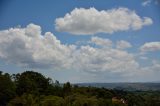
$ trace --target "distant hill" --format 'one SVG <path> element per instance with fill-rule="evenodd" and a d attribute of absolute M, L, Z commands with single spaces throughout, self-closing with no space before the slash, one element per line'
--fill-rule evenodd
<path fill-rule="evenodd" d="M 100 88 L 102 87 L 110 89 L 116 89 L 121 90 L 134 91 L 138 90 L 142 91 L 146 91 L 150 90 L 155 91 L 160 91 L 160 83 L 158 82 L 154 83 L 79 83 L 75 85 L 82 86 L 86 86 L 84 87 L 88 86 L 95 87 L 100 87 Z"/>

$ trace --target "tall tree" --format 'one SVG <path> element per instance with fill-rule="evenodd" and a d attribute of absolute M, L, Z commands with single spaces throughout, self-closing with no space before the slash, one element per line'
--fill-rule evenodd
<path fill-rule="evenodd" d="M 12 82 L 10 75 L 8 73 L 2 74 L 2 72 L 0 72 L 0 106 L 3 106 L 4 105 L 11 99 L 15 96 L 15 86 L 14 82 Z"/>
<path fill-rule="evenodd" d="M 20 76 L 19 74 L 16 80 L 17 89 L 17 93 L 20 95 L 22 95 L 23 93 L 27 93 L 40 94 L 44 94 L 50 83 L 49 84 L 49 79 L 44 77 L 43 75 L 37 72 L 29 71 L 25 71 L 27 72 L 23 72 Z"/>

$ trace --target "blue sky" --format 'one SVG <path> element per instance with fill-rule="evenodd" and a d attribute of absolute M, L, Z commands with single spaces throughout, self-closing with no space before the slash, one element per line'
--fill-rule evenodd
<path fill-rule="evenodd" d="M 160 26 L 160 4 L 159 0 L 132 0 L 134 1 L 126 0 L 85 0 L 1 0 L 0 5 L 0 65 L 0 70 L 11 73 L 22 72 L 26 70 L 35 70 L 41 72 L 49 77 L 59 80 L 61 82 L 69 81 L 74 83 L 79 82 L 125 82 L 127 81 L 132 82 L 160 81 L 159 74 L 160 76 Z M 32 42 L 37 42 L 32 44 L 27 36 L 30 35 L 31 37 L 34 32 L 35 36 L 44 37 L 43 39 L 32 37 Z M 107 19 L 105 18 L 109 16 L 112 18 Z M 68 14 L 70 18 L 67 18 L 66 14 Z M 54 36 L 52 38 L 44 36 Z M 117 21 L 118 25 L 114 26 Z M 117 18 L 113 18 L 116 14 Z M 128 67 L 124 66 L 128 63 Z M 46 38 L 46 41 L 42 40 Z M 51 32 L 47 34 L 46 32 Z M 104 14 L 101 12 L 104 11 Z M 90 20 L 94 19 L 94 21 Z"/>

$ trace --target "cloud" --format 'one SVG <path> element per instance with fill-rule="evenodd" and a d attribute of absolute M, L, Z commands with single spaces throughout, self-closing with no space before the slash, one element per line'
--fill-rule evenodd
<path fill-rule="evenodd" d="M 151 18 L 147 17 L 141 17 L 138 15 L 137 15 L 135 11 L 130 10 L 127 8 L 121 8 L 106 10 L 102 10 L 100 11 L 94 8 L 84 9 L 86 8 L 75 8 L 74 10 L 69 13 L 67 13 L 64 17 L 58 18 L 55 21 L 55 27 L 57 31 L 69 32 L 69 33 L 77 35 L 92 35 L 98 33 L 110 33 L 110 34 L 118 31 L 137 30 L 141 29 L 144 26 L 151 25 L 153 22 Z M 117 18 L 118 16 L 118 20 Z"/>
<path fill-rule="evenodd" d="M 151 2 L 151 0 L 144 0 L 146 1 L 142 2 L 142 6 L 148 6 Z"/>
<path fill-rule="evenodd" d="M 129 69 L 133 68 L 138 67 L 138 63 L 134 60 L 134 56 L 126 51 L 115 49 L 111 47 L 109 48 L 104 47 L 106 46 L 111 46 L 113 42 L 108 39 L 104 39 L 97 37 L 92 37 L 90 41 L 95 44 L 103 47 L 101 48 L 88 45 L 80 46 L 78 49 L 76 45 L 70 45 L 62 44 L 60 40 L 57 39 L 55 35 L 54 35 L 50 32 L 46 32 L 43 36 L 41 33 L 41 27 L 37 25 L 33 24 L 30 24 L 26 26 L 28 27 L 22 28 L 12 28 L 8 30 L 4 30 L 0 31 L 0 58 L 8 62 L 16 64 L 23 67 L 40 68 L 52 68 L 56 70 L 75 70 L 91 72 L 102 72 L 106 71 L 111 72 L 123 72 L 128 70 Z"/>
<path fill-rule="evenodd" d="M 32 24 L 28 24 L 26 28 L 12 28 L 8 30 L 4 30 L 0 31 L 0 58 L 8 62 L 17 64 L 18 65 L 25 67 L 38 68 L 48 68 L 53 67 L 56 69 L 67 68 L 68 66 L 66 65 L 70 65 L 70 55 L 71 55 L 74 48 L 74 45 L 69 45 L 69 46 L 61 44 L 61 43 L 51 32 L 47 32 L 43 35 L 41 35 L 41 27 L 37 25 Z M 67 62 L 63 61 L 66 60 L 67 60 Z"/>
<path fill-rule="evenodd" d="M 75 71 L 87 73 L 86 77 L 89 76 L 94 76 L 101 75 L 99 76 L 107 75 L 111 77 L 110 75 L 119 77 L 133 76 L 145 71 L 147 72 L 151 69 L 156 72 L 160 65 L 157 63 L 147 67 L 141 67 L 134 54 L 129 52 L 123 48 L 129 47 L 130 42 L 124 41 L 117 41 L 121 43 L 116 49 L 113 45 L 117 44 L 108 39 L 97 37 L 92 37 L 89 41 L 95 44 L 95 45 L 87 43 L 85 45 L 67 44 L 62 44 L 60 40 L 57 39 L 55 35 L 50 32 L 47 32 L 42 35 L 41 27 L 37 25 L 33 24 L 29 24 L 24 28 L 11 28 L 7 30 L 0 30 L 0 59 L 7 63 L 11 63 L 19 66 L 20 67 L 27 67 L 35 69 L 51 69 L 57 71 L 61 70 L 64 71 L 74 70 Z"/>
<path fill-rule="evenodd" d="M 160 42 L 149 42 L 147 43 L 146 43 L 140 47 L 140 50 L 143 52 L 155 51 L 159 51 L 160 49 Z"/>
<path fill-rule="evenodd" d="M 119 40 L 121 41 L 118 41 L 116 47 L 119 49 L 124 49 L 132 47 L 132 45 L 128 42 L 123 40 Z"/>
<path fill-rule="evenodd" d="M 89 72 L 98 72 L 119 73 L 123 73 L 128 72 L 132 70 L 132 71 L 139 67 L 139 65 L 135 60 L 133 55 L 125 51 L 120 50 L 111 48 L 96 48 L 89 46 L 82 46 L 79 50 L 78 49 L 75 58 L 75 60 L 77 60 L 74 65 L 76 67 L 80 67 L 77 69 L 83 70 Z"/>
<path fill-rule="evenodd" d="M 93 43 L 100 46 L 105 47 L 111 47 L 112 45 L 112 41 L 108 39 L 104 39 L 99 37 L 92 37 L 91 39 L 91 43 Z"/>
<path fill-rule="evenodd" d="M 159 5 L 160 0 L 143 0 L 142 5 L 142 6 L 146 7 L 144 6 L 148 6 L 152 3 L 156 5 Z"/>
<path fill-rule="evenodd" d="M 143 60 L 147 60 L 148 58 L 149 57 L 142 56 L 138 57 Z"/>

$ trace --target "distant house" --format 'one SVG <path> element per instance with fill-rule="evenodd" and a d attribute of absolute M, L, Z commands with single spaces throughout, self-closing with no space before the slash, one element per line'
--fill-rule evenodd
<path fill-rule="evenodd" d="M 122 98 L 120 100 L 123 104 L 127 104 L 127 101 Z"/>
<path fill-rule="evenodd" d="M 112 102 L 116 103 L 120 103 L 127 104 L 127 101 L 125 99 L 116 97 L 113 97 L 112 100 Z"/>

